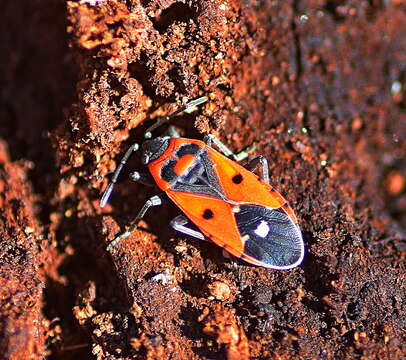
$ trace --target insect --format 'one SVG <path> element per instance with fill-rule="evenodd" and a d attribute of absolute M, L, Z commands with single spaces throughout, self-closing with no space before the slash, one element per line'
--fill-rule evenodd
<path fill-rule="evenodd" d="M 140 220 L 151 207 L 162 205 L 165 198 L 171 199 L 183 213 L 172 220 L 170 224 L 175 230 L 201 240 L 209 240 L 220 246 L 233 255 L 255 265 L 273 269 L 284 270 L 294 268 L 302 262 L 304 255 L 304 242 L 295 214 L 284 198 L 269 183 L 269 172 L 267 160 L 263 156 L 259 156 L 250 161 L 243 167 L 236 162 L 247 157 L 247 153 L 233 154 L 225 145 L 212 135 L 206 135 L 203 141 L 172 136 L 163 136 L 152 138 L 151 132 L 181 112 L 191 112 L 199 105 L 207 101 L 206 96 L 190 102 L 170 115 L 162 119 L 148 129 L 145 135 L 146 140 L 142 145 L 142 163 L 148 167 L 149 174 L 136 171 L 131 174 L 133 180 L 144 183 L 155 183 L 164 193 L 160 195 L 152 196 L 144 205 L 128 229 L 110 243 L 109 249 L 119 241 L 129 236 L 137 227 Z M 133 144 L 128 150 L 116 170 L 100 202 L 101 207 L 105 206 L 121 171 L 131 154 L 140 149 L 139 144 Z M 259 177 L 253 172 L 259 165 L 262 170 Z M 220 151 L 213 149 L 212 145 L 216 146 Z"/>

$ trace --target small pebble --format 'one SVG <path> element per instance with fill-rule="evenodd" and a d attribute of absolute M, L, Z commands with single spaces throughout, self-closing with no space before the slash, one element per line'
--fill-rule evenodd
<path fill-rule="evenodd" d="M 230 288 L 226 283 L 219 281 L 214 281 L 214 282 L 207 286 L 211 297 L 217 300 L 224 301 L 229 299 L 231 294 L 231 292 Z"/>

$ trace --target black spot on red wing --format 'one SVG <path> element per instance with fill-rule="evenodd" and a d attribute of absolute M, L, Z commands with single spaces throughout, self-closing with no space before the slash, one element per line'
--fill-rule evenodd
<path fill-rule="evenodd" d="M 237 174 L 233 176 L 232 179 L 233 183 L 237 184 L 241 184 L 243 180 L 243 176 L 241 174 Z"/>
<path fill-rule="evenodd" d="M 271 209 L 261 206 L 249 204 L 240 205 L 240 211 L 234 214 L 241 237 L 248 237 L 244 244 L 244 253 L 249 256 L 270 266 L 275 268 L 288 267 L 297 263 L 303 255 L 303 250 L 304 246 L 302 236 L 298 227 L 286 213 L 280 209 Z"/>
<path fill-rule="evenodd" d="M 203 218 L 207 220 L 212 219 L 214 216 L 213 211 L 209 209 L 205 209 L 203 213 Z"/>

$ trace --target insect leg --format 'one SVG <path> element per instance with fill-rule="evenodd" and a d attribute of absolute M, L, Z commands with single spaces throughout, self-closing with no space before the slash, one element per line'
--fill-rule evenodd
<path fill-rule="evenodd" d="M 133 181 L 141 183 L 148 186 L 154 186 L 155 184 L 155 182 L 152 176 L 148 173 L 144 173 L 136 171 L 135 171 L 130 174 L 130 177 Z"/>
<path fill-rule="evenodd" d="M 216 137 L 214 135 L 208 134 L 206 135 L 205 135 L 203 140 L 207 145 L 211 147 L 213 143 L 216 145 L 223 154 L 229 157 L 234 157 L 235 155 L 227 146 Z"/>
<path fill-rule="evenodd" d="M 170 224 L 173 228 L 173 229 L 177 231 L 185 234 L 198 239 L 201 240 L 206 240 L 206 239 L 202 233 L 187 226 L 185 225 L 190 224 L 190 223 L 188 219 L 184 216 L 180 215 L 171 220 Z"/>
<path fill-rule="evenodd" d="M 254 171 L 260 164 L 261 168 L 260 174 L 261 180 L 262 180 L 269 184 L 270 181 L 269 172 L 268 162 L 266 158 L 261 155 L 257 157 L 256 157 L 248 162 L 248 163 L 244 165 L 244 167 L 251 171 Z"/>
<path fill-rule="evenodd" d="M 122 169 L 127 162 L 129 157 L 131 156 L 131 154 L 139 149 L 139 145 L 135 142 L 127 151 L 121 161 L 119 165 L 115 171 L 111 180 L 111 181 L 107 187 L 100 201 L 100 206 L 101 208 L 105 206 L 106 205 L 111 194 L 114 186 L 116 183 L 119 175 Z"/>
<path fill-rule="evenodd" d="M 208 101 L 207 97 L 204 96 L 197 99 L 191 101 L 186 104 L 167 116 L 161 119 L 154 124 L 145 131 L 144 137 L 149 140 L 152 136 L 152 131 L 164 124 L 170 121 L 170 119 L 183 112 L 190 113 L 191 113 L 196 110 L 198 106 Z"/>
<path fill-rule="evenodd" d="M 176 126 L 170 125 L 168 128 L 167 132 L 170 137 L 173 138 L 179 138 L 181 137 L 179 133 L 175 127 Z"/>
<path fill-rule="evenodd" d="M 228 157 L 232 157 L 237 162 L 241 161 L 245 159 L 250 155 L 248 154 L 254 150 L 255 150 L 255 145 L 251 146 L 237 154 L 233 153 L 227 146 L 216 137 L 213 135 L 209 134 L 205 136 L 203 140 L 208 146 L 212 146 L 212 143 L 214 143 L 222 153 Z"/>
<path fill-rule="evenodd" d="M 145 214 L 151 206 L 152 207 L 162 205 L 163 202 L 162 195 L 157 195 L 153 196 L 149 199 L 147 201 L 142 208 L 127 230 L 118 236 L 112 241 L 110 243 L 107 247 L 107 251 L 111 252 L 113 248 L 117 245 L 117 243 L 126 238 L 134 231 L 137 229 L 139 221 L 143 218 Z"/>

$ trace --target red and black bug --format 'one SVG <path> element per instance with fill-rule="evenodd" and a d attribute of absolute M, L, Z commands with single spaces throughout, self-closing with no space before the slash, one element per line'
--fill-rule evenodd
<path fill-rule="evenodd" d="M 171 221 L 171 226 L 178 231 L 202 240 L 208 239 L 222 247 L 230 253 L 250 263 L 268 268 L 283 270 L 294 268 L 302 262 L 304 255 L 304 242 L 295 214 L 284 198 L 269 183 L 269 173 L 267 161 L 263 156 L 259 156 L 250 161 L 243 167 L 236 162 L 246 157 L 246 152 L 235 155 L 222 143 L 212 135 L 207 135 L 203 141 L 172 136 L 151 138 L 151 131 L 182 111 L 189 111 L 208 99 L 203 97 L 189 103 L 174 113 L 158 122 L 146 132 L 146 140 L 142 145 L 142 162 L 148 167 L 149 173 L 132 172 L 132 177 L 135 181 L 146 182 L 154 182 L 184 213 Z M 113 240 L 112 244 L 126 237 L 136 229 L 139 221 L 150 207 L 162 204 L 163 197 L 158 195 L 150 198 L 145 204 L 128 230 Z M 139 149 L 138 143 L 129 148 L 114 175 L 102 198 L 100 206 L 105 206 L 120 172 L 130 155 Z M 261 165 L 261 177 L 251 172 Z M 221 152 L 212 148 L 213 143 Z"/>

